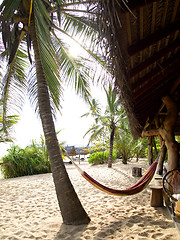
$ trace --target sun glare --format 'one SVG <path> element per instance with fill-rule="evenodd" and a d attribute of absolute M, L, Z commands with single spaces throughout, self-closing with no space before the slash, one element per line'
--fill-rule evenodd
<path fill-rule="evenodd" d="M 76 58 L 82 54 L 82 48 L 81 47 L 77 45 L 74 45 L 69 48 L 69 52 L 72 57 Z"/>

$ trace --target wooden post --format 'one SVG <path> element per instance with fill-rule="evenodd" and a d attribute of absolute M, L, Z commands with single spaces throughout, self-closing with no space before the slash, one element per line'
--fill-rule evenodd
<path fill-rule="evenodd" d="M 161 186 L 152 186 L 150 187 L 151 189 L 151 194 L 150 205 L 153 207 L 162 207 L 163 205 L 163 187 Z"/>
<path fill-rule="evenodd" d="M 133 167 L 132 170 L 132 176 L 137 177 L 141 177 L 142 175 L 142 169 L 137 167 Z"/>
<path fill-rule="evenodd" d="M 153 162 L 153 156 L 152 143 L 152 138 L 154 137 L 150 136 L 148 138 L 148 163 L 151 165 Z"/>
<path fill-rule="evenodd" d="M 161 135 L 161 136 L 165 141 L 168 153 L 168 171 L 175 169 L 179 167 L 179 154 L 178 143 L 176 142 L 173 130 L 174 127 L 177 119 L 178 109 L 176 103 L 168 96 L 166 96 L 162 98 L 162 100 L 165 105 L 167 109 L 167 114 L 164 120 L 162 118 L 161 120 L 162 122 L 159 128 L 157 129 L 143 130 L 142 133 L 142 137 L 156 136 Z"/>

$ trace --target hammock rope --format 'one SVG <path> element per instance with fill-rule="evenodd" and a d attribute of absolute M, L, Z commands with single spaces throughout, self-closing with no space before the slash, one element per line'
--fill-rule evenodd
<path fill-rule="evenodd" d="M 75 163 L 73 159 L 72 160 L 68 154 L 66 154 L 66 155 L 72 163 L 77 169 L 80 173 L 83 178 L 84 178 L 95 187 L 100 190 L 106 193 L 117 196 L 127 196 L 136 194 L 144 190 L 148 185 L 151 181 L 155 173 L 158 162 L 159 157 L 161 153 L 162 149 L 164 145 L 164 143 L 163 141 L 161 148 L 161 149 L 157 157 L 156 162 L 155 160 L 146 172 L 139 180 L 137 183 L 129 188 L 120 190 L 114 189 L 106 186 L 102 184 L 97 181 L 84 171 Z"/>

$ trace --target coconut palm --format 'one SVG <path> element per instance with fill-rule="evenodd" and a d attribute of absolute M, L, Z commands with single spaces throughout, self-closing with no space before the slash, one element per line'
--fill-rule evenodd
<path fill-rule="evenodd" d="M 41 119 L 50 162 L 58 200 L 64 224 L 81 224 L 88 223 L 90 220 L 81 204 L 75 191 L 70 181 L 63 162 L 56 134 L 53 117 L 54 109 L 59 109 L 60 102 L 60 98 L 62 91 L 62 83 L 63 79 L 74 84 L 76 91 L 87 100 L 90 96 L 88 80 L 89 72 L 89 68 L 82 61 L 76 60 L 69 56 L 65 43 L 62 37 L 63 35 L 70 36 L 85 36 L 90 41 L 95 42 L 93 37 L 94 29 L 91 27 L 94 20 L 93 17 L 89 18 L 87 23 L 87 17 L 83 14 L 87 13 L 85 5 L 79 10 L 75 7 L 82 3 L 87 3 L 91 1 L 46 0 L 4 0 L 0 6 L 1 16 L 1 23 L 2 37 L 4 45 L 4 51 L 0 54 L 8 59 L 7 71 L 2 81 L 3 118 L 5 123 L 7 116 L 8 110 L 12 110 L 13 107 L 20 106 L 23 102 L 23 93 L 28 91 L 31 101 L 36 107 Z M 31 64 L 31 70 L 29 74 L 28 70 L 29 66 L 28 58 Z M 88 13 L 91 13 L 91 8 L 88 6 Z M 80 12 L 84 16 L 79 16 Z M 57 24 L 61 22 L 61 27 Z M 85 38 L 82 42 L 85 43 Z"/>
<path fill-rule="evenodd" d="M 97 136 L 102 136 L 103 138 L 104 132 L 108 132 L 110 133 L 109 146 L 109 152 L 108 167 L 111 168 L 112 166 L 112 160 L 113 148 L 115 132 L 119 121 L 120 121 L 121 117 L 121 113 L 119 100 L 115 91 L 113 88 L 112 84 L 110 84 L 108 90 L 104 87 L 106 93 L 107 104 L 104 115 L 100 112 L 100 108 L 96 101 L 94 99 L 90 105 L 90 113 L 95 119 L 95 124 L 87 131 L 85 135 L 89 133 L 91 133 L 90 141 L 91 141 L 97 138 Z M 84 114 L 85 117 L 89 114 Z"/>

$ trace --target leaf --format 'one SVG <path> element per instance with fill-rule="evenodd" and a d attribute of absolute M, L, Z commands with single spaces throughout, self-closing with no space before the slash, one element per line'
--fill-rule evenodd
<path fill-rule="evenodd" d="M 13 17 L 15 10 L 17 10 L 21 2 L 21 0 L 16 0 L 14 1 L 10 0 L 7 0 L 3 1 L 0 7 L 1 11 L 1 16 L 3 21 L 4 20 L 8 21 Z"/>

